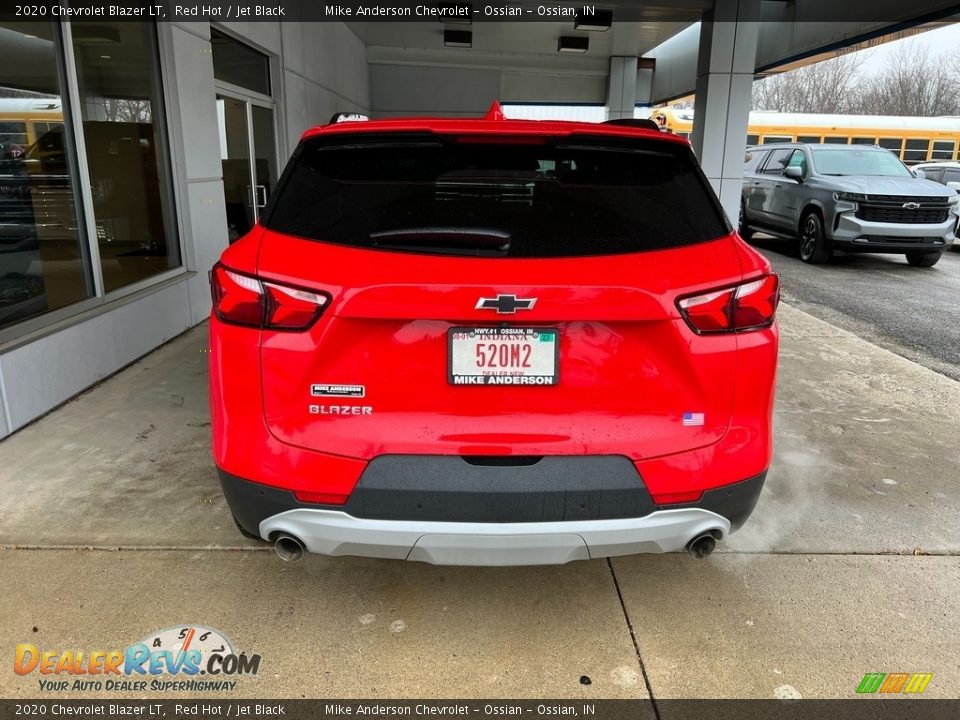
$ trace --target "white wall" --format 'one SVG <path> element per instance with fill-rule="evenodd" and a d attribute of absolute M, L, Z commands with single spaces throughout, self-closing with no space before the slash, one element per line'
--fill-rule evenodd
<path fill-rule="evenodd" d="M 422 115 L 447 116 L 476 116 L 484 114 L 493 101 L 533 103 L 605 103 L 607 91 L 606 67 L 599 71 L 561 72 L 540 68 L 500 67 L 461 67 L 430 64 L 410 64 L 370 61 L 370 109 L 375 117 Z"/>
<path fill-rule="evenodd" d="M 167 282 L 35 334 L 36 339 L 23 338 L 0 349 L 0 437 L 5 436 L 189 328 L 205 320 L 211 311 L 207 273 L 228 242 L 208 23 L 173 23 L 159 26 L 177 212 L 186 273 Z M 325 124 L 334 112 L 347 110 L 369 112 L 370 93 L 364 45 L 346 25 L 329 23 L 302 24 L 257 22 L 225 24 L 225 29 L 271 55 L 276 83 L 279 152 L 282 166 L 304 130 L 316 124 Z"/>
<path fill-rule="evenodd" d="M 209 26 L 204 23 L 184 23 L 169 27 L 169 37 L 162 44 L 163 56 L 167 65 L 165 96 L 170 122 L 170 143 L 177 187 L 177 205 L 186 268 L 194 273 L 185 280 L 185 290 L 189 301 L 186 309 L 189 314 L 187 328 L 200 322 L 209 315 L 210 303 L 206 273 L 227 243 L 226 218 L 221 171 L 212 57 L 209 39 Z"/>
<path fill-rule="evenodd" d="M 345 25 L 338 23 L 282 23 L 283 56 L 285 60 L 283 78 L 286 100 L 287 149 L 292 150 L 303 132 L 314 125 L 327 123 L 335 112 L 353 112 L 370 113 L 369 75 L 363 42 Z"/>
<path fill-rule="evenodd" d="M 370 76 L 371 109 L 376 117 L 412 115 L 474 116 L 483 114 L 494 99 L 498 99 L 500 88 L 500 71 L 490 69 L 462 69 L 439 67 L 391 65 L 371 65 Z"/>
<path fill-rule="evenodd" d="M 0 374 L 2 378 L 7 412 L 6 424 L 8 433 L 15 430 L 189 328 L 193 324 L 190 319 L 189 298 L 184 282 L 177 282 L 80 323 L 73 324 L 63 330 L 17 348 L 0 356 Z"/>

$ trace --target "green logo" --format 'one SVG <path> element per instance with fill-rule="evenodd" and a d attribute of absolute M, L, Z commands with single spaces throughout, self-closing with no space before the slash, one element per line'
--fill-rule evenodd
<path fill-rule="evenodd" d="M 859 694 L 871 694 L 878 693 L 890 694 L 899 693 L 916 694 L 923 693 L 934 673 L 866 673 L 855 691 Z"/>

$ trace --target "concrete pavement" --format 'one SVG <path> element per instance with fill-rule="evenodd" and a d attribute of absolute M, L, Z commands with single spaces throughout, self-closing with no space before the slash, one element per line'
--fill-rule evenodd
<path fill-rule="evenodd" d="M 678 555 L 597 561 L 554 568 L 493 569 L 447 568 L 360 559 L 310 557 L 296 565 L 283 565 L 266 547 L 243 539 L 232 525 L 209 458 L 205 379 L 206 329 L 198 327 L 0 444 L 0 576 L 0 628 L 11 656 L 17 642 L 36 642 L 47 648 L 113 649 L 161 628 L 191 622 L 217 627 L 243 648 L 263 655 L 262 675 L 242 681 L 236 693 L 249 697 L 648 697 L 745 697 L 850 697 L 864 672 L 934 672 L 926 696 L 960 697 L 960 672 L 952 638 L 959 636 L 954 601 L 960 586 L 959 488 L 960 384 L 784 305 L 774 464 L 757 510 L 746 526 L 705 562 Z M 36 680 L 0 670 L 0 697 L 37 695 Z"/>
<path fill-rule="evenodd" d="M 778 394 L 775 412 L 775 452 L 765 489 L 753 517 L 724 547 L 744 551 L 824 553 L 908 553 L 915 552 L 960 553 L 960 485 L 960 384 L 789 306 L 782 306 Z"/>
<path fill-rule="evenodd" d="M 0 673 L 0 697 L 38 696 L 36 675 L 20 679 L 9 670 L 15 642 L 32 642 L 45 649 L 115 649 L 140 640 L 151 631 L 190 622 L 206 624 L 227 634 L 240 650 L 263 655 L 260 675 L 239 680 L 236 692 L 213 693 L 212 697 L 287 698 L 424 698 L 469 697 L 646 698 L 645 686 L 609 567 L 604 561 L 545 568 L 455 568 L 354 558 L 331 559 L 314 556 L 296 564 L 284 564 L 271 552 L 201 551 L 129 551 L 7 550 L 0 562 L 0 587 L 18 588 L 13 602 L 0 603 L 0 624 L 8 653 Z"/>
<path fill-rule="evenodd" d="M 960 564 L 955 557 L 795 554 L 731 554 L 714 554 L 704 568 L 695 561 L 680 563 L 672 556 L 630 557 L 612 561 L 629 615 L 638 633 L 638 644 L 654 698 L 851 698 L 865 672 L 934 672 L 934 676 L 923 697 L 956 698 L 960 689 L 960 660 L 956 651 L 956 638 L 960 636 L 960 615 L 956 610 L 956 594 L 960 584 Z"/>

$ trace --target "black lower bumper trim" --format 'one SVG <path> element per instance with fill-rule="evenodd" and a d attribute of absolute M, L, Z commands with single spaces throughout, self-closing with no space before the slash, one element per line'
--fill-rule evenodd
<path fill-rule="evenodd" d="M 373 458 L 363 473 L 348 503 L 347 512 L 356 517 L 373 519 L 463 522 L 550 522 L 647 516 L 656 507 L 633 462 L 624 456 L 547 456 L 536 458 L 518 458 L 516 464 L 503 464 L 509 457 L 497 458 L 502 462 L 477 464 L 478 458 L 454 456 L 404 455 L 384 455 Z"/>
<path fill-rule="evenodd" d="M 231 474 L 217 467 L 222 491 L 238 525 L 252 535 L 259 537 L 259 527 L 263 520 L 274 515 L 297 508 L 317 508 L 317 505 L 300 503 L 292 492 L 255 482 Z"/>
<path fill-rule="evenodd" d="M 300 503 L 292 492 L 243 479 L 217 468 L 224 495 L 238 523 L 249 532 L 258 536 L 260 523 L 268 517 L 297 508 L 336 510 L 367 519 L 463 522 L 545 522 L 642 517 L 658 509 L 699 508 L 709 510 L 729 519 L 733 529 L 740 527 L 755 507 L 767 472 L 743 481 L 704 492 L 699 502 L 680 505 L 656 506 L 631 460 L 621 456 L 547 456 L 534 463 L 478 465 L 457 456 L 390 456 L 377 457 L 368 464 L 346 506 L 328 506 Z"/>
<path fill-rule="evenodd" d="M 698 502 L 670 507 L 688 507 L 709 510 L 728 519 L 731 523 L 731 531 L 739 529 L 752 513 L 759 499 L 765 480 L 767 472 L 765 471 L 758 475 L 748 479 L 706 491 Z"/>

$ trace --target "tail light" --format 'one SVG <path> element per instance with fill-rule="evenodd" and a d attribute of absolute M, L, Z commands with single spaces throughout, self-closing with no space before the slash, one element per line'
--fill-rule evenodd
<path fill-rule="evenodd" d="M 211 288 L 214 312 L 221 321 L 232 324 L 267 329 L 291 331 L 305 330 L 310 327 L 321 314 L 330 301 L 330 295 L 279 284 L 236 272 L 218 264 L 211 272 Z"/>
<path fill-rule="evenodd" d="M 740 332 L 768 327 L 772 324 L 779 301 L 779 282 L 777 274 L 770 274 L 760 278 L 733 286 L 682 297 L 677 301 L 677 306 L 688 325 L 698 334 Z"/>

